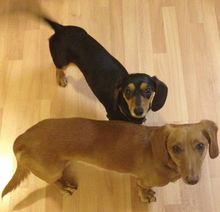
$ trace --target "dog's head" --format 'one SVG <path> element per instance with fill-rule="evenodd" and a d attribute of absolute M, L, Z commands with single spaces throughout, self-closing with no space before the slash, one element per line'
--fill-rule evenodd
<path fill-rule="evenodd" d="M 166 85 L 155 77 L 151 77 L 145 74 L 131 74 L 124 78 L 119 80 L 116 86 L 115 93 L 115 102 L 119 107 L 122 113 L 128 117 L 131 116 L 135 118 L 144 118 L 147 114 L 149 110 L 156 111 L 160 109 L 164 104 L 166 100 L 167 96 L 168 89 Z"/>
<path fill-rule="evenodd" d="M 176 170 L 181 176 L 181 177 L 186 184 L 194 185 L 200 180 L 201 172 L 201 167 L 206 154 L 207 150 L 209 150 L 209 154 L 211 158 L 215 158 L 219 155 L 219 151 L 217 139 L 217 132 L 218 128 L 214 122 L 208 120 L 204 120 L 196 124 L 174 125 L 165 125 L 162 129 L 158 134 L 158 140 L 154 142 L 152 146 L 154 153 L 158 159 L 163 164 L 168 164 L 168 166 Z"/>

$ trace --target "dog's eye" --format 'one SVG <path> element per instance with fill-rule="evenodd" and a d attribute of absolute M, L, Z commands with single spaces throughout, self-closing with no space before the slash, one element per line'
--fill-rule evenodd
<path fill-rule="evenodd" d="M 128 87 L 127 90 L 126 88 L 124 92 L 126 97 L 128 99 L 130 99 L 132 97 L 132 93 L 130 89 Z"/>
<path fill-rule="evenodd" d="M 173 146 L 172 149 L 173 152 L 177 154 L 182 150 L 177 146 Z"/>
<path fill-rule="evenodd" d="M 131 92 L 129 89 L 126 89 L 125 92 L 125 94 L 129 95 Z"/>
<path fill-rule="evenodd" d="M 203 151 L 205 148 L 204 144 L 201 143 L 197 145 L 196 148 L 198 151 Z"/>
<path fill-rule="evenodd" d="M 147 98 L 150 98 L 152 91 L 151 93 L 151 88 L 147 88 L 143 90 L 143 96 Z"/>
<path fill-rule="evenodd" d="M 146 88 L 144 91 L 144 93 L 149 94 L 147 93 L 151 93 L 151 88 Z"/>

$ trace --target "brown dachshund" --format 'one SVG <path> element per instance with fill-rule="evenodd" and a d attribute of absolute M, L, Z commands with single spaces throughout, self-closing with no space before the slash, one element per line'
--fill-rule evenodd
<path fill-rule="evenodd" d="M 155 192 L 151 188 L 157 186 L 164 186 L 170 182 L 174 182 L 180 178 L 187 184 L 194 185 L 199 181 L 201 174 L 201 167 L 208 148 L 209 154 L 211 158 L 216 158 L 219 153 L 217 138 L 217 132 L 218 128 L 214 122 L 208 120 L 204 120 L 199 123 L 195 124 L 175 125 L 169 124 L 159 127 L 150 127 L 117 121 L 98 121 L 79 118 L 71 118 L 69 119 L 48 119 L 40 122 L 29 129 L 15 140 L 13 148 L 17 161 L 17 168 L 14 175 L 2 192 L 2 198 L 18 186 L 31 172 L 38 177 L 47 182 L 54 185 L 64 194 L 72 194 L 77 186 L 61 180 L 65 168 L 72 160 L 86 162 L 103 168 L 123 173 L 128 173 L 137 177 L 137 184 L 139 188 L 139 195 L 142 201 L 147 202 L 152 202 L 157 200 L 154 196 Z"/>

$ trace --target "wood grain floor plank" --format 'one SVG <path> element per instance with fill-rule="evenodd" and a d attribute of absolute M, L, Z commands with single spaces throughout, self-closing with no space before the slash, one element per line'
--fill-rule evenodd
<path fill-rule="evenodd" d="M 220 4 L 218 0 L 130 0 L 90 0 L 37 0 L 50 17 L 62 24 L 81 26 L 96 39 L 132 73 L 143 72 L 150 75 L 155 75 L 167 84 L 169 89 L 168 97 L 165 105 L 158 113 L 150 112 L 147 118 L 146 125 L 161 125 L 165 123 L 189 123 L 199 121 L 203 119 L 211 119 L 219 125 L 220 121 L 220 25 Z M 11 15 L 1 13 L 8 10 L 15 2 L 32 7 L 35 0 L 1 0 L 0 5 L 0 107 L 0 168 L 5 171 L 0 174 L 0 192 L 2 190 L 16 168 L 16 163 L 12 149 L 12 145 L 16 137 L 38 121 L 47 118 L 82 117 L 107 120 L 105 110 L 96 98 L 88 86 L 82 74 L 75 65 L 71 65 L 66 71 L 69 84 L 65 89 L 56 85 L 55 70 L 49 50 L 48 39 L 54 31 L 46 24 L 26 14 L 17 14 Z M 157 202 L 152 204 L 142 203 L 137 194 L 136 178 L 105 170 L 82 163 L 72 163 L 65 172 L 65 179 L 73 181 L 72 175 L 77 173 L 77 177 L 74 181 L 78 182 L 78 190 L 70 197 L 62 197 L 53 186 L 49 185 L 32 175 L 22 183 L 20 187 L 5 197 L 0 203 L 0 212 L 7 212 L 15 210 L 21 212 L 33 211 L 76 212 L 163 212 L 220 212 L 220 184 L 220 158 L 211 161 L 208 154 L 203 165 L 201 182 L 194 186 L 187 186 L 182 180 L 161 188 L 155 188 Z"/>

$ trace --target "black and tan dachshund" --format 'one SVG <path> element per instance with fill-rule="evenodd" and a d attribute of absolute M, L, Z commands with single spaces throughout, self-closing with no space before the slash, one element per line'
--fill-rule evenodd
<path fill-rule="evenodd" d="M 21 4 L 21 1 L 14 1 L 9 5 L 8 13 L 12 14 L 21 12 L 28 14 L 46 22 L 54 29 L 55 33 L 49 40 L 50 51 L 56 68 L 56 74 L 58 85 L 65 87 L 67 84 L 67 79 L 64 73 L 64 71 L 70 63 L 75 63 L 83 74 L 88 84 L 95 95 L 104 106 L 109 120 L 121 120 L 141 124 L 146 120 L 146 116 L 149 110 L 156 111 L 162 108 L 166 100 L 168 89 L 166 85 L 155 76 L 153 77 L 143 73 L 129 74 L 119 61 L 114 58 L 111 54 L 82 28 L 74 26 L 63 26 L 51 20 L 42 9 L 38 0 L 30 0 L 28 4 Z"/>
<path fill-rule="evenodd" d="M 50 51 L 56 68 L 56 75 L 58 84 L 64 87 L 67 85 L 67 80 L 64 71 L 70 63 L 75 63 L 83 74 L 88 84 L 98 99 L 104 106 L 107 112 L 107 116 L 109 120 L 122 120 L 131 122 L 141 124 L 145 121 L 148 110 L 156 111 L 160 109 L 165 103 L 167 95 L 167 86 L 155 77 L 151 77 L 145 74 L 129 74 L 119 61 L 109 54 L 107 50 L 102 46 L 83 29 L 75 26 L 64 26 L 52 21 L 44 16 L 39 16 L 45 21 L 54 29 L 55 33 L 49 40 Z"/>

